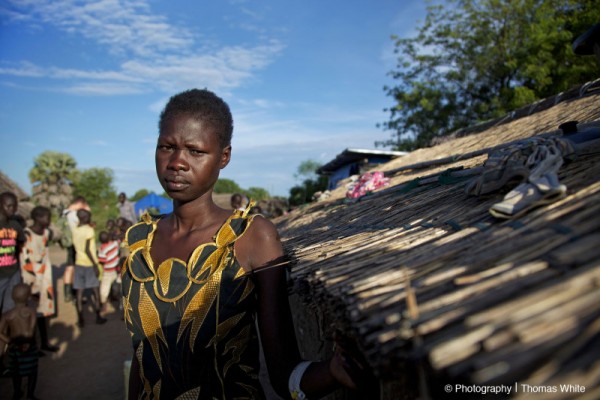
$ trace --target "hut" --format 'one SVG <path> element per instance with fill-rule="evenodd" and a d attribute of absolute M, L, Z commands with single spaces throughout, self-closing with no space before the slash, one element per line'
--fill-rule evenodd
<path fill-rule="evenodd" d="M 331 190 L 335 189 L 340 181 L 353 175 L 361 174 L 363 172 L 374 167 L 379 164 L 385 163 L 394 158 L 408 154 L 406 152 L 396 151 L 377 150 L 367 149 L 355 149 L 347 148 L 336 156 L 335 158 L 317 169 L 317 173 L 328 177 L 328 183 L 327 190 Z"/>
<path fill-rule="evenodd" d="M 368 394 L 357 396 L 339 390 L 329 398 L 409 399 L 416 398 L 487 398 L 481 394 L 504 390 L 498 398 L 528 398 L 541 392 L 544 399 L 600 398 L 600 159 L 598 139 L 578 149 L 576 157 L 559 168 L 557 177 L 565 190 L 559 198 L 511 218 L 496 218 L 489 210 L 504 199 L 511 187 L 504 187 L 480 196 L 468 196 L 468 186 L 485 171 L 486 162 L 496 149 L 538 138 L 564 138 L 576 121 L 580 131 L 600 126 L 600 79 L 517 111 L 503 118 L 458 132 L 446 141 L 376 166 L 390 178 L 390 185 L 352 202 L 345 198 L 344 187 L 334 190 L 328 200 L 310 205 L 276 220 L 287 253 L 291 256 L 290 279 L 291 304 L 297 328 L 297 337 L 304 357 L 315 360 L 330 355 L 332 333 L 337 329 L 351 340 L 374 375 Z"/>
<path fill-rule="evenodd" d="M 18 207 L 17 214 L 26 220 L 30 219 L 30 213 L 34 206 L 31 201 L 30 197 L 22 188 L 0 170 L 0 193 L 7 191 L 9 191 L 15 194 L 18 200 Z"/>

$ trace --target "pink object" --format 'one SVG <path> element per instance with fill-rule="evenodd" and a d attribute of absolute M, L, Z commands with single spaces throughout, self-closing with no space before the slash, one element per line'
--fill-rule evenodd
<path fill-rule="evenodd" d="M 389 178 L 384 177 L 383 172 L 379 171 L 374 172 L 368 172 L 361 175 L 354 185 L 347 190 L 346 197 L 353 199 L 359 198 L 381 187 L 389 185 Z"/>

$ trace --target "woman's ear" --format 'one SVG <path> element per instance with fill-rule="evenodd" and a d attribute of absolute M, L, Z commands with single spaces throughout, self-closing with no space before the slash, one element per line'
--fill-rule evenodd
<path fill-rule="evenodd" d="M 230 144 L 222 150 L 220 166 L 221 169 L 225 168 L 228 164 L 230 160 L 231 156 L 231 152 L 232 148 Z"/>

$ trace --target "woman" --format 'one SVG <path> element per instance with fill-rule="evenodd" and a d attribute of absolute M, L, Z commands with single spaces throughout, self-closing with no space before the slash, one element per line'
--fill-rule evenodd
<path fill-rule="evenodd" d="M 264 397 L 258 378 L 259 366 L 257 321 L 271 383 L 280 396 L 298 398 L 321 396 L 343 384 L 353 388 L 340 348 L 331 360 L 313 363 L 300 360 L 288 301 L 285 258 L 278 234 L 273 224 L 261 216 L 250 216 L 245 212 L 220 209 L 212 200 L 212 191 L 221 171 L 230 162 L 233 122 L 227 103 L 209 91 L 193 89 L 173 96 L 161 114 L 155 160 L 158 179 L 167 194 L 173 199 L 174 212 L 156 219 L 145 215 L 140 222 L 129 229 L 126 238 L 130 253 L 123 270 L 124 318 L 131 333 L 134 349 L 129 387 L 129 399 L 170 398 L 228 399 L 233 398 L 259 399 Z"/>

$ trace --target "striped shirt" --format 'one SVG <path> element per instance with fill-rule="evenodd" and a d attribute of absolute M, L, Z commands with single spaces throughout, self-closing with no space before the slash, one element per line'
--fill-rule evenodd
<path fill-rule="evenodd" d="M 109 272 L 117 269 L 119 262 L 119 242 L 115 240 L 111 240 L 106 243 L 101 244 L 98 252 L 98 256 L 99 262 L 103 264 L 104 270 L 105 271 Z"/>

